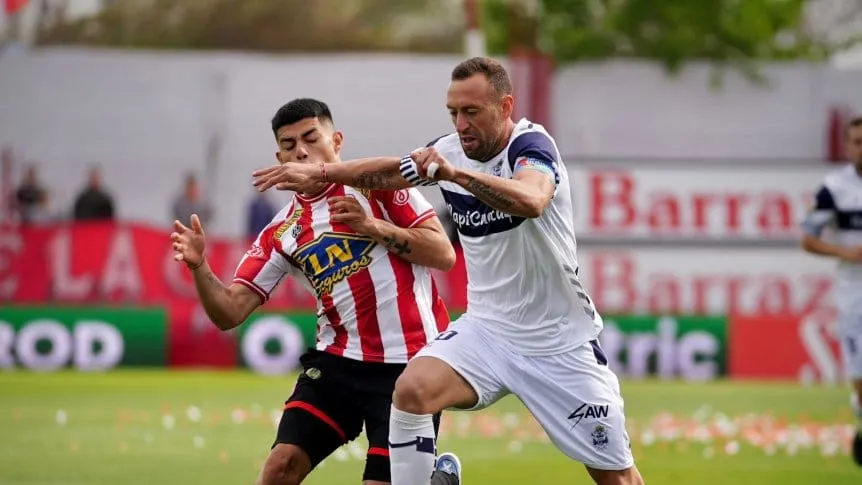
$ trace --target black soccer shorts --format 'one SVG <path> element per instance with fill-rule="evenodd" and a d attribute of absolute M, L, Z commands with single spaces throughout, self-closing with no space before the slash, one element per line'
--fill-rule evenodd
<path fill-rule="evenodd" d="M 391 364 L 362 362 L 311 349 L 300 358 L 302 369 L 293 392 L 286 402 L 273 447 L 280 443 L 296 445 L 309 455 L 313 468 L 342 445 L 357 438 L 364 425 L 369 446 L 362 480 L 390 481 L 390 471 L 388 441 L 389 416 L 395 382 L 406 366 L 402 364 Z M 436 433 L 439 427 L 439 414 L 434 419 Z"/>

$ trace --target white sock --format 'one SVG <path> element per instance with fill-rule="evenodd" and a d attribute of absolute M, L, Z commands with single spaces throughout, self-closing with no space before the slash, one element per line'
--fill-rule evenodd
<path fill-rule="evenodd" d="M 392 405 L 390 415 L 389 439 L 391 478 L 391 485 L 428 485 L 433 471 L 436 454 L 435 436 L 432 415 L 417 415 L 398 410 Z"/>

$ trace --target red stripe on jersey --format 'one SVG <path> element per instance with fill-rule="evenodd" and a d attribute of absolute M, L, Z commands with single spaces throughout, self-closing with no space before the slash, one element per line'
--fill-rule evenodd
<path fill-rule="evenodd" d="M 301 226 L 300 234 L 296 238 L 296 242 L 297 248 L 301 247 L 314 239 L 315 235 L 312 228 L 313 212 L 311 204 L 297 197 L 294 201 L 294 208 L 298 202 L 302 213 L 296 223 Z"/>
<path fill-rule="evenodd" d="M 412 264 L 390 252 L 389 259 L 396 281 L 397 303 L 403 338 L 409 359 L 413 356 L 427 344 L 428 338 L 425 330 L 414 290 L 415 277 Z M 432 208 L 417 216 L 409 204 L 397 205 L 392 203 L 393 193 L 385 193 L 379 196 L 388 207 L 390 219 L 405 222 L 412 219 L 408 227 L 412 228 L 437 215 Z M 372 210 L 377 218 L 383 219 L 383 212 L 377 203 L 371 202 Z M 444 306 L 443 310 L 448 321 L 448 314 Z M 437 300 L 436 293 L 432 301 Z"/>
<path fill-rule="evenodd" d="M 297 196 L 296 202 L 298 202 L 303 212 L 296 223 L 302 226 L 301 232 L 296 239 L 296 244 L 298 248 L 314 240 L 315 236 L 312 226 L 313 218 L 313 209 L 311 203 L 301 197 Z M 336 308 L 330 295 L 320 295 L 321 306 L 323 311 L 335 333 L 335 343 L 337 344 L 340 340 L 346 342 L 346 331 L 342 325 L 341 318 Z M 339 356 L 343 354 L 344 346 L 340 346 L 340 350 L 331 350 L 327 348 L 328 352 Z"/>
<path fill-rule="evenodd" d="M 442 332 L 446 330 L 450 323 L 450 316 L 443 300 L 439 295 L 436 283 L 432 276 L 432 308 L 435 318 L 438 332 Z"/>
<path fill-rule="evenodd" d="M 412 358 L 427 342 L 427 337 L 415 294 L 413 289 L 415 280 L 413 265 L 390 252 L 389 257 L 396 281 L 397 303 L 404 341 L 407 349 L 408 359 Z"/>
<path fill-rule="evenodd" d="M 342 323 L 340 315 L 335 306 L 331 295 L 327 294 L 321 296 L 321 303 L 323 307 L 324 314 L 326 315 L 335 334 L 333 343 L 326 347 L 325 352 L 335 355 L 343 356 L 345 350 L 347 345 L 347 332 Z"/>
<path fill-rule="evenodd" d="M 366 268 L 346 278 L 354 300 L 357 328 L 364 362 L 384 362 L 384 350 L 377 313 L 377 301 L 375 287 L 369 271 Z M 335 232 L 356 233 L 347 224 L 336 222 L 331 222 L 332 227 Z M 342 196 L 346 194 L 344 186 L 338 186 L 336 190 L 331 192 L 331 196 Z M 370 201 L 373 215 L 375 211 L 375 202 Z"/>
<path fill-rule="evenodd" d="M 409 228 L 415 227 L 432 218 L 436 216 L 434 209 L 431 209 L 420 215 L 410 224 Z"/>
<path fill-rule="evenodd" d="M 259 294 L 262 299 L 263 304 L 269 299 L 269 295 L 266 289 L 260 287 L 255 281 L 263 270 L 267 263 L 271 261 L 273 252 L 280 252 L 281 244 L 273 238 L 281 223 L 272 223 L 261 231 L 256 240 L 236 269 L 233 282 L 245 285 L 255 292 Z"/>

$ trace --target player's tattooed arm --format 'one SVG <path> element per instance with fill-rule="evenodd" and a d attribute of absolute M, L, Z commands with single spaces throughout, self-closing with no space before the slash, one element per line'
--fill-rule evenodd
<path fill-rule="evenodd" d="M 327 181 L 333 182 L 358 188 L 385 190 L 397 190 L 407 188 L 411 186 L 400 173 L 400 157 L 375 157 L 347 161 L 327 166 Z"/>
<path fill-rule="evenodd" d="M 247 287 L 236 283 L 226 286 L 214 273 L 205 260 L 202 265 L 192 272 L 195 286 L 202 305 L 210 320 L 221 330 L 229 330 L 242 324 L 251 313 L 262 303 L 260 297 Z"/>
<path fill-rule="evenodd" d="M 438 218 L 435 216 L 412 228 L 403 228 L 383 220 L 376 220 L 373 231 L 368 235 L 392 253 L 404 260 L 415 264 L 445 271 L 450 270 L 455 263 L 455 252 Z"/>
<path fill-rule="evenodd" d="M 515 205 L 515 201 L 510 197 L 485 183 L 468 174 L 466 177 L 466 183 L 465 188 L 485 202 L 493 207 L 503 210 L 509 209 Z"/>
<path fill-rule="evenodd" d="M 539 217 L 552 199 L 554 191 L 554 182 L 543 173 L 535 171 L 522 171 L 518 173 L 511 179 L 504 178 L 462 169 L 457 169 L 453 181 L 467 190 L 488 205 L 500 211 L 516 216 L 530 218 Z"/>

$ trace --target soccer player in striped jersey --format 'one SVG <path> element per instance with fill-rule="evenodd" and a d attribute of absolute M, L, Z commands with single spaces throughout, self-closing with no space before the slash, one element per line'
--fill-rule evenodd
<path fill-rule="evenodd" d="M 330 171 L 309 165 L 291 164 L 256 171 L 254 183 L 261 189 L 310 187 L 327 180 L 358 187 L 398 190 L 416 185 L 438 185 L 458 229 L 467 267 L 468 311 L 413 358 L 396 385 L 390 424 L 390 453 L 393 485 L 421 485 L 435 462 L 429 446 L 419 446 L 434 439 L 432 415 L 446 408 L 483 409 L 510 393 L 517 395 L 549 435 L 553 443 L 569 457 L 585 465 L 591 478 L 600 485 L 641 485 L 643 481 L 635 465 L 626 431 L 623 401 L 616 375 L 612 372 L 597 339 L 603 322 L 579 280 L 574 229 L 574 215 L 568 177 L 554 140 L 542 126 L 525 119 L 515 122 L 512 117 L 514 102 L 509 75 L 499 63 L 489 58 L 473 58 L 461 63 L 453 69 L 446 102 L 456 131 L 404 157 L 378 157 L 342 163 Z"/>
<path fill-rule="evenodd" d="M 835 299 L 839 312 L 838 330 L 846 375 L 852 382 L 851 403 L 857 418 L 857 431 L 852 445 L 853 455 L 857 464 L 862 465 L 862 116 L 851 121 L 846 129 L 846 152 L 852 163 L 829 174 L 816 194 L 814 204 L 802 224 L 804 234 L 802 242 L 803 248 L 810 253 L 837 258 L 839 262 Z M 831 241 L 824 237 L 824 229 L 831 226 L 835 239 Z"/>
<path fill-rule="evenodd" d="M 266 300 L 285 276 L 294 276 L 318 298 L 318 331 L 316 347 L 300 357 L 303 370 L 284 409 L 274 444 L 257 482 L 262 485 L 297 485 L 326 457 L 343 444 L 356 438 L 364 426 L 369 444 L 363 478 L 365 485 L 390 483 L 388 436 L 389 412 L 395 383 L 410 359 L 450 323 L 448 313 L 437 291 L 430 269 L 449 270 L 456 260 L 454 251 L 431 205 L 415 188 L 388 192 L 352 188 L 323 182 L 300 193 L 263 230 L 239 263 L 233 282 L 225 286 L 213 273 L 205 260 L 205 236 L 198 216 L 192 216 L 190 229 L 177 220 L 172 238 L 176 258 L 185 262 L 193 274 L 197 291 L 208 316 L 222 331 L 237 327 Z M 271 122 L 278 145 L 277 159 L 282 163 L 337 164 L 344 136 L 334 129 L 331 112 L 324 103 L 311 99 L 296 99 L 280 108 Z M 439 456 L 439 471 L 434 472 L 431 484 L 458 485 L 461 476 L 448 465 L 456 459 L 451 453 Z M 435 415 L 435 434 L 440 417 Z"/>

